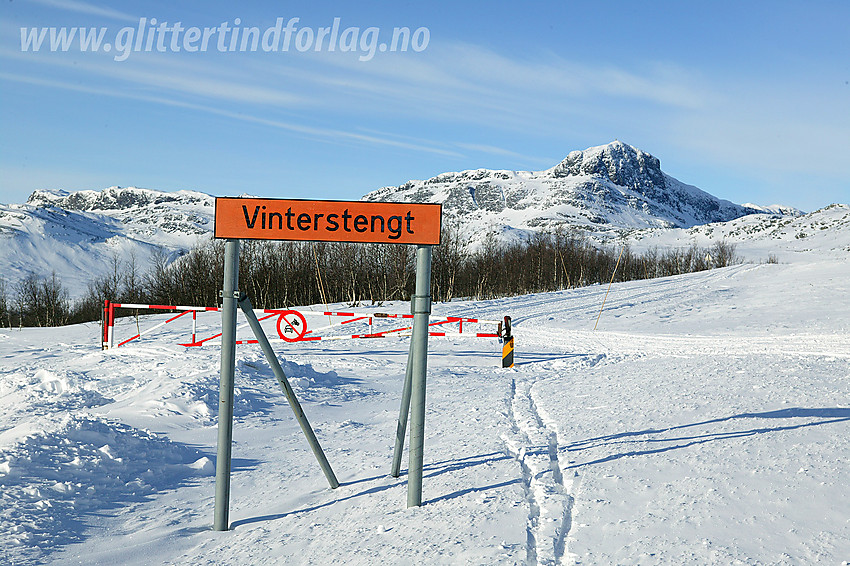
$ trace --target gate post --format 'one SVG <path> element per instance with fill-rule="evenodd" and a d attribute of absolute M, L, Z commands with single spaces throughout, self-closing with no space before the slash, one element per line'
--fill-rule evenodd
<path fill-rule="evenodd" d="M 514 338 L 511 332 L 511 316 L 504 316 L 504 332 L 503 336 L 502 365 L 503 368 L 510 368 L 514 367 Z"/>
<path fill-rule="evenodd" d="M 105 299 L 101 314 L 101 349 L 103 350 L 107 349 L 109 344 L 108 339 L 108 321 L 109 299 Z"/>

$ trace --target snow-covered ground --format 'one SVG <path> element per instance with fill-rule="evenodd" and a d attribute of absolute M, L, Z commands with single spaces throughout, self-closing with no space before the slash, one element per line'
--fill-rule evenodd
<path fill-rule="evenodd" d="M 517 343 L 517 367 L 500 369 L 500 345 L 493 339 L 430 339 L 423 507 L 406 509 L 406 480 L 389 476 L 408 343 L 402 338 L 275 345 L 305 410 L 342 485 L 330 490 L 257 346 L 238 346 L 230 532 L 212 532 L 219 348 L 183 348 L 187 326 L 168 325 L 161 332 L 115 350 L 100 351 L 98 326 L 0 331 L 0 559 L 5 564 L 419 564 L 840 564 L 850 560 L 850 261 L 798 253 L 794 263 L 744 265 L 683 276 L 613 285 L 595 332 L 604 286 L 489 301 L 463 301 L 434 305 L 435 313 L 493 318 L 512 315 Z M 122 318 L 116 332 L 127 337 L 135 333 L 136 320 Z M 381 307 L 381 311 L 406 312 L 405 303 Z M 211 314 L 198 322 L 213 329 L 219 321 Z"/>

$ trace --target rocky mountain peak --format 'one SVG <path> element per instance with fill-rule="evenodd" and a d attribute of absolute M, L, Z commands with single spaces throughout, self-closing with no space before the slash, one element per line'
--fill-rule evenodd
<path fill-rule="evenodd" d="M 593 147 L 583 150 L 572 151 L 567 157 L 547 173 L 554 178 L 581 176 L 600 177 L 620 186 L 636 189 L 664 186 L 664 176 L 658 159 L 650 154 L 620 141 L 615 141 L 606 145 Z"/>

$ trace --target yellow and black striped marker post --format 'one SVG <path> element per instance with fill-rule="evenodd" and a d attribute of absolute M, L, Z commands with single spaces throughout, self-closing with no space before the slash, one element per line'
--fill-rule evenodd
<path fill-rule="evenodd" d="M 502 367 L 507 368 L 514 367 L 514 338 L 511 334 L 511 318 L 507 315 L 504 319 L 504 330 L 502 356 Z"/>

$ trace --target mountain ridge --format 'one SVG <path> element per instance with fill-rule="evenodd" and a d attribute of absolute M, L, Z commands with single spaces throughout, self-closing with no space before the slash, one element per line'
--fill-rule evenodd
<path fill-rule="evenodd" d="M 482 169 L 444 173 L 422 181 L 412 180 L 397 187 L 385 187 L 369 193 L 362 200 L 380 200 L 443 203 L 444 225 L 461 225 L 471 246 L 491 235 L 506 241 L 522 239 L 540 230 L 574 230 L 603 245 L 629 242 L 637 248 L 650 244 L 689 246 L 696 238 L 726 237 L 733 241 L 765 238 L 767 243 L 789 240 L 799 250 L 815 248 L 823 235 L 850 226 L 850 208 L 845 218 L 843 205 L 804 216 L 791 207 L 739 205 L 718 198 L 663 173 L 658 158 L 621 142 L 571 152 L 553 167 L 538 172 Z M 212 237 L 215 197 L 196 191 L 167 192 L 150 189 L 114 186 L 98 191 L 36 190 L 24 204 L 0 205 L 0 261 L 6 268 L 3 276 L 10 291 L 30 273 L 48 277 L 54 270 L 74 297 L 82 296 L 93 277 L 108 273 L 116 257 L 145 267 L 150 258 L 162 251 L 170 261 Z M 830 249 L 850 249 L 841 232 L 838 239 L 823 240 Z M 777 232 L 777 222 L 785 228 Z"/>

